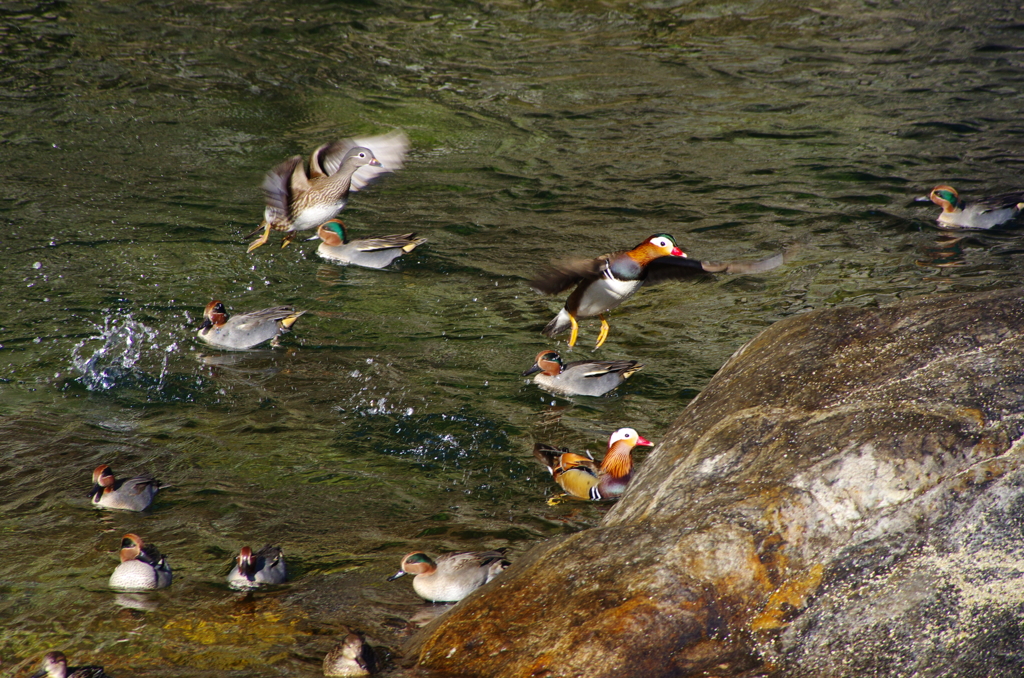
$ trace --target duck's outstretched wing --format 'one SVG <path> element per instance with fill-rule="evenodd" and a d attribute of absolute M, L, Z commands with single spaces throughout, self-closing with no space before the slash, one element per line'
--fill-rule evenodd
<path fill-rule="evenodd" d="M 660 257 L 647 264 L 644 285 L 654 285 L 668 280 L 693 279 L 715 273 L 740 274 L 753 274 L 762 273 L 778 267 L 791 260 L 795 254 L 797 247 L 791 247 L 782 252 L 760 260 L 723 262 L 703 261 L 681 257 Z"/>
<path fill-rule="evenodd" d="M 601 276 L 607 257 L 600 257 L 593 259 L 573 259 L 554 262 L 541 269 L 530 282 L 530 286 L 539 293 L 547 295 L 558 294 L 574 286 L 584 280 L 595 280 Z"/>
<path fill-rule="evenodd" d="M 410 147 L 410 141 L 404 132 L 399 129 L 386 134 L 370 137 L 345 139 L 337 141 L 322 147 L 316 151 L 314 161 L 327 176 L 333 175 L 340 167 L 346 153 L 352 148 L 361 147 L 371 149 L 381 166 L 364 165 L 358 168 L 351 178 L 350 191 L 359 191 L 384 175 L 401 169 L 404 165 L 404 159 Z"/>
<path fill-rule="evenodd" d="M 303 159 L 299 156 L 293 156 L 275 167 L 267 173 L 262 184 L 266 207 L 265 217 L 272 225 L 281 222 L 286 221 L 290 213 L 290 204 L 293 196 L 292 183 L 292 177 L 298 167 L 302 167 Z"/>

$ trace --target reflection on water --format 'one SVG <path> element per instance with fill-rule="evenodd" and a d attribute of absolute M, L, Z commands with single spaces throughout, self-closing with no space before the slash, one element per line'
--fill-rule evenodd
<path fill-rule="evenodd" d="M 643 6 L 552 2 L 531 4 L 258 2 L 92 3 L 30 0 L 0 6 L 0 128 L 3 318 L 0 322 L 0 479 L 6 489 L 0 520 L 1 656 L 21 676 L 47 650 L 59 648 L 81 663 L 105 663 L 114 674 L 318 676 L 323 654 L 355 627 L 387 655 L 428 611 L 405 582 L 385 583 L 406 552 L 510 548 L 511 561 L 538 540 L 594 525 L 608 507 L 572 502 L 545 504 L 557 488 L 530 453 L 536 440 L 602 455 L 609 433 L 628 424 L 654 442 L 735 349 L 777 319 L 831 305 L 879 305 L 912 295 L 1019 285 L 1022 230 L 939 234 L 934 205 L 907 202 L 943 182 L 973 196 L 1020 189 L 1019 56 L 1015 5 L 836 2 L 812 9 L 801 3 L 658 2 Z M 692 256 L 712 260 L 753 259 L 802 242 L 797 260 L 766 274 L 653 287 L 613 312 L 614 333 L 598 356 L 646 364 L 611 397 L 565 399 L 543 392 L 520 375 L 542 348 L 559 347 L 538 334 L 564 300 L 534 295 L 525 280 L 556 256 L 597 256 L 663 231 Z M 404 170 L 352 199 L 344 217 L 354 237 L 414 230 L 429 241 L 384 272 L 323 264 L 308 241 L 245 254 L 246 237 L 263 215 L 259 185 L 268 168 L 331 139 L 397 128 L 408 131 L 414 146 Z M 238 309 L 290 304 L 309 312 L 277 349 L 225 353 L 195 343 L 195 328 L 212 297 Z M 173 586 L 127 608 L 106 586 L 120 534 L 135 531 L 160 545 L 175 569 Z M 103 462 L 127 476 L 148 470 L 169 485 L 146 515 L 88 510 L 89 473 Z M 292 580 L 278 589 L 237 596 L 223 582 L 232 556 L 244 544 L 283 545 Z M 565 360 L 594 355 L 579 346 Z"/>

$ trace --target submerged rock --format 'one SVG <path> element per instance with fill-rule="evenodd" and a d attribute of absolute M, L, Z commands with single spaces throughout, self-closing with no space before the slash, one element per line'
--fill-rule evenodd
<path fill-rule="evenodd" d="M 1019 621 L 1024 598 L 1024 471 L 1021 467 L 1024 425 L 1024 305 L 1020 289 L 920 298 L 879 309 L 832 309 L 780 321 L 740 349 L 682 414 L 599 527 L 540 544 L 497 579 L 419 633 L 406 650 L 426 675 L 513 677 L 744 675 L 828 676 L 901 675 L 1020 676 L 1024 670 Z"/>

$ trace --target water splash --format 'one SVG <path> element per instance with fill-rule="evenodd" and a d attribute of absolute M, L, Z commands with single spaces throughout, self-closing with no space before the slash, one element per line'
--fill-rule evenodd
<path fill-rule="evenodd" d="M 96 325 L 97 335 L 85 339 L 72 349 L 72 365 L 80 375 L 76 381 L 90 391 L 108 391 L 121 387 L 140 388 L 159 391 L 164 388 L 168 370 L 169 357 L 177 348 L 177 342 L 172 337 L 167 345 L 160 342 L 160 331 L 149 327 L 128 314 L 105 316 L 102 326 Z M 158 372 L 155 377 L 150 371 Z"/>

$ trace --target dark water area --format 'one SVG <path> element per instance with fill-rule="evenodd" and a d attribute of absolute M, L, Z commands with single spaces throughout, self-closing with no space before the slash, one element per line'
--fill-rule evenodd
<path fill-rule="evenodd" d="M 365 631 L 375 646 L 397 649 L 417 620 L 430 613 L 405 580 L 385 582 L 406 552 L 508 548 L 511 560 L 540 540 L 595 525 L 608 507 L 578 502 L 546 505 L 557 488 L 530 453 L 536 440 L 601 453 L 611 431 L 628 425 L 655 442 L 728 357 L 748 339 L 778 319 L 832 305 L 874 306 L 907 297 L 1020 285 L 1024 230 L 943 233 L 934 226 L 938 207 L 911 201 L 945 182 L 967 197 L 1023 189 L 1024 13 L 1014 3 L 834 2 L 469 3 L 321 2 L 13 2 L 0 5 L 0 488 L 0 610 L 2 667 L 27 676 L 47 649 L 62 649 L 76 663 L 103 663 L 115 675 L 316 676 L 324 654 L 350 626 Z M 799 256 L 775 272 L 647 288 L 610 315 L 611 335 L 598 357 L 639 359 L 646 367 L 610 397 L 566 399 L 546 394 L 519 376 L 543 347 L 566 348 L 539 335 L 564 299 L 538 297 L 526 281 L 546 261 L 630 248 L 652 233 L 671 233 L 690 256 L 714 260 L 760 258 L 797 242 Z M 403 128 L 414 145 L 402 171 L 352 198 L 343 216 L 355 237 L 416 231 L 429 242 L 383 271 L 326 265 L 309 242 L 244 251 L 262 212 L 262 175 L 283 159 L 337 138 L 380 133 Z M 276 350 L 214 352 L 194 339 L 205 304 L 216 297 L 235 313 L 286 303 L 308 311 Z M 105 588 L 124 532 L 136 532 L 166 553 L 176 576 L 172 587 L 133 602 Z M 148 470 L 169 486 L 144 515 L 90 509 L 91 469 L 102 462 L 125 476 Z M 250 595 L 229 591 L 224 578 L 240 546 L 279 543 L 287 555 L 290 583 Z M 587 319 L 571 359 L 590 357 L 598 322 Z"/>

